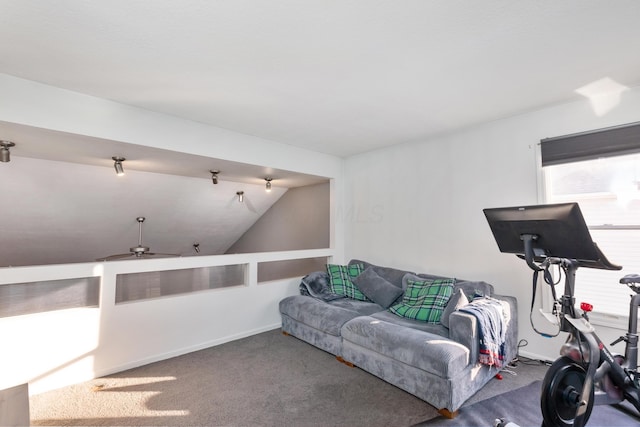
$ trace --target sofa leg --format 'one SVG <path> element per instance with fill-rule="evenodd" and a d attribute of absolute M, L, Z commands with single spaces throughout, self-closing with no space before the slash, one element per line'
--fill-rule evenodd
<path fill-rule="evenodd" d="M 458 416 L 459 411 L 456 411 L 452 412 L 445 408 L 443 408 L 438 410 L 438 413 L 444 417 L 448 419 L 453 419 Z"/>
<path fill-rule="evenodd" d="M 283 335 L 288 336 L 289 336 L 291 335 L 287 332 L 283 330 L 281 331 Z"/>
<path fill-rule="evenodd" d="M 336 356 L 336 359 L 340 362 L 348 366 L 353 368 L 355 365 L 352 363 L 347 361 L 340 356 Z"/>

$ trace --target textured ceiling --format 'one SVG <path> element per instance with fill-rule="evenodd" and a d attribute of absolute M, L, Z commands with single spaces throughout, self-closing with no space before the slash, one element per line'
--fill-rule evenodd
<path fill-rule="evenodd" d="M 640 83 L 640 1 L 565 0 L 478 1 L 432 0 L 377 1 L 373 0 L 238 0 L 204 1 L 138 0 L 82 1 L 0 0 L 0 72 L 15 76 L 321 152 L 345 156 L 403 142 L 420 140 L 442 133 L 580 97 L 579 89 L 605 78 L 627 88 Z"/>

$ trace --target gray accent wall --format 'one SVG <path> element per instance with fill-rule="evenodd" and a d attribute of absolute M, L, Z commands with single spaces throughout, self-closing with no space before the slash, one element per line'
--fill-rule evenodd
<path fill-rule="evenodd" d="M 330 243 L 330 236 L 329 205 L 330 195 L 329 182 L 315 185 L 294 188 L 290 189 L 259 218 L 226 252 L 227 254 L 275 251 L 328 248 Z"/>
<path fill-rule="evenodd" d="M 243 253 L 328 248 L 330 244 L 330 186 L 329 182 L 320 184 L 294 188 L 290 189 L 275 203 L 228 249 L 226 253 Z M 296 267 L 289 273 L 289 262 L 284 262 L 262 264 L 259 270 L 259 281 L 270 280 L 275 277 L 281 277 L 301 275 L 300 262 L 292 262 L 291 267 Z M 324 261 L 315 259 L 308 263 L 306 269 L 313 269 L 322 268 Z"/>

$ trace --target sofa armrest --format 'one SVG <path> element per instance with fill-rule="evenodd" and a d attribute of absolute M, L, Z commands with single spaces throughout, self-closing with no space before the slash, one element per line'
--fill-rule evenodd
<path fill-rule="evenodd" d="M 473 364 L 478 361 L 479 353 L 479 348 L 477 324 L 477 319 L 471 314 L 459 311 L 454 311 L 449 318 L 449 338 L 463 345 L 469 349 L 470 353 L 469 358 L 469 362 Z"/>
<path fill-rule="evenodd" d="M 474 363 L 478 360 L 479 348 L 477 319 L 471 314 L 459 311 L 455 311 L 449 318 L 449 338 L 467 347 L 470 352 L 470 360 Z M 505 362 L 508 363 L 517 356 L 518 331 L 517 314 L 517 302 L 516 298 L 510 296 L 494 295 L 491 297 L 502 301 L 506 311 L 506 331 Z"/>

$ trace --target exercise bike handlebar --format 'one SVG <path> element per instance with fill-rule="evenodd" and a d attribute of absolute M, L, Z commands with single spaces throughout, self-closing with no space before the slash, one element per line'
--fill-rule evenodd
<path fill-rule="evenodd" d="M 628 284 L 626 285 L 633 284 L 640 284 L 640 274 L 628 274 L 621 278 L 620 281 L 621 284 Z"/>
<path fill-rule="evenodd" d="M 534 247 L 534 243 L 539 237 L 534 234 L 522 234 L 520 237 L 524 244 L 524 254 L 517 254 L 518 257 L 524 259 L 529 267 L 534 271 L 542 271 L 544 264 L 558 264 L 563 262 L 572 264 L 576 267 L 581 267 L 608 270 L 620 270 L 624 267 L 613 263 L 607 259 L 595 242 L 592 243 L 597 255 L 597 259 L 591 260 L 565 258 L 561 256 L 539 256 L 535 255 Z M 624 277 L 636 276 L 634 278 L 626 279 L 632 282 L 640 282 L 640 275 L 629 275 Z M 627 283 L 621 281 L 621 283 Z"/>

